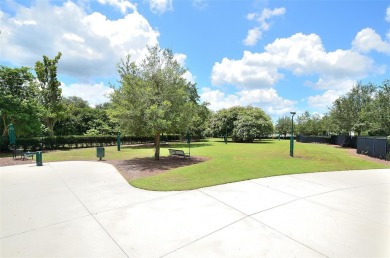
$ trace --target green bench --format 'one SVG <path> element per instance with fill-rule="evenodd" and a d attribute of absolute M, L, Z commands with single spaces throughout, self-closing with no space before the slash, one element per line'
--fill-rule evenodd
<path fill-rule="evenodd" d="M 187 158 L 190 158 L 190 156 L 186 154 L 185 154 L 183 150 L 169 149 L 168 149 L 171 157 L 172 156 L 180 156 L 185 158 L 189 157 Z"/>

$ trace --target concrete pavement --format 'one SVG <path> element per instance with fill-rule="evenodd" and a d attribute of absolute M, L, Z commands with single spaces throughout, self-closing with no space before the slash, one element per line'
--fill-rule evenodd
<path fill-rule="evenodd" d="M 297 257 L 390 257 L 390 169 L 302 174 L 264 178 L 188 191 L 174 192 L 154 192 L 132 188 L 111 165 L 97 162 L 57 162 L 38 167 L 33 164 L 18 166 L 0 167 L 0 257 L 7 257 Z"/>

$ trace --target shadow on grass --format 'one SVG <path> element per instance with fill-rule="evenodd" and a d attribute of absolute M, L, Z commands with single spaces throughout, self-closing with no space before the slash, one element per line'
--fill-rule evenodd
<path fill-rule="evenodd" d="M 170 142 L 167 144 L 161 144 L 160 147 L 161 149 L 178 148 L 188 148 L 189 146 L 190 145 L 186 143 Z M 155 143 L 149 143 L 145 144 L 141 144 L 132 146 L 123 146 L 120 148 L 127 149 L 150 149 L 155 147 L 154 144 Z M 208 146 L 212 146 L 212 144 L 204 142 L 194 142 L 190 144 L 191 149 L 192 148 L 199 148 Z"/>
<path fill-rule="evenodd" d="M 150 157 L 146 157 L 144 158 L 135 158 L 130 160 L 110 161 L 105 161 L 108 163 L 113 164 L 126 180 L 133 180 L 139 178 L 151 176 L 159 174 L 176 168 L 193 165 L 199 163 L 209 160 L 204 157 L 191 157 L 190 159 L 186 158 L 176 157 L 160 157 L 160 161 Z"/>

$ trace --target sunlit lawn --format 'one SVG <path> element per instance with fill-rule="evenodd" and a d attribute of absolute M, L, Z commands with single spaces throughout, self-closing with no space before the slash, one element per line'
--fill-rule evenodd
<path fill-rule="evenodd" d="M 290 158 L 289 153 L 289 141 L 263 140 L 251 144 L 245 143 L 230 143 L 226 144 L 218 139 L 208 141 L 191 143 L 191 156 L 202 156 L 210 158 L 206 161 L 195 165 L 179 168 L 154 176 L 136 179 L 129 182 L 132 186 L 152 190 L 179 190 L 194 189 L 208 186 L 257 178 L 280 175 L 311 172 L 349 170 L 384 168 L 390 168 L 390 166 L 369 161 L 350 155 L 347 150 L 329 145 L 295 143 L 295 158 Z M 153 147 L 129 147 L 123 146 L 118 153 L 116 146 L 112 147 L 105 147 L 105 160 L 126 160 L 145 157 L 153 158 L 154 152 Z M 85 148 L 83 149 L 47 152 L 43 156 L 43 162 L 74 160 L 96 160 L 96 148 Z M 170 144 L 161 148 L 161 156 L 168 156 L 168 148 L 176 148 L 188 151 L 188 144 Z M 151 160 L 151 162 L 159 162 Z"/>
<path fill-rule="evenodd" d="M 194 189 L 202 187 L 257 178 L 280 175 L 311 172 L 349 170 L 383 168 L 390 167 L 380 164 L 372 162 L 350 155 L 346 149 L 339 148 L 329 145 L 295 143 L 295 158 L 289 157 L 289 141 L 267 140 L 262 141 L 250 144 L 240 143 L 231 143 L 225 144 L 220 141 L 210 141 L 203 143 L 199 143 L 196 148 L 191 149 L 192 155 L 199 156 L 206 156 L 210 158 L 208 161 L 191 166 L 178 168 L 163 174 L 150 177 L 137 179 L 130 182 L 130 184 L 136 187 L 152 190 L 173 190 Z"/>

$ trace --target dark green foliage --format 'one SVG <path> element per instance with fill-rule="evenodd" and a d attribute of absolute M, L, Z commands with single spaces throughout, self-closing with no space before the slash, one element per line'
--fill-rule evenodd
<path fill-rule="evenodd" d="M 45 125 L 48 129 L 51 135 L 54 135 L 54 126 L 57 121 L 61 119 L 64 115 L 64 107 L 62 101 L 62 89 L 60 88 L 61 84 L 57 79 L 57 64 L 62 55 L 60 51 L 54 59 L 50 59 L 44 55 L 43 58 L 43 62 L 37 61 L 35 65 L 35 71 L 39 82 L 40 92 L 40 101 L 42 105 L 43 109 L 42 117 Z"/>
<path fill-rule="evenodd" d="M 304 112 L 304 113 L 296 118 L 296 130 L 299 134 L 308 135 L 319 135 L 323 134 L 324 130 L 324 126 L 322 120 L 322 118 L 317 114 L 312 115 L 307 111 Z"/>
<path fill-rule="evenodd" d="M 14 123 L 16 134 L 18 137 L 22 135 L 27 136 L 39 135 L 41 130 L 40 113 L 41 111 L 38 99 L 39 94 L 37 86 L 34 82 L 34 77 L 30 71 L 30 69 L 26 67 L 16 68 L 11 68 L 3 66 L 0 66 L 0 111 L 1 121 L 0 123 L 1 135 L 5 136 L 9 134 L 7 130 L 9 124 Z"/>
<path fill-rule="evenodd" d="M 195 107 L 199 97 L 197 93 L 195 84 L 186 81 L 183 76 L 186 71 L 176 60 L 171 50 L 167 49 L 162 49 L 158 46 L 153 47 L 148 47 L 148 52 L 146 56 L 140 64 L 131 61 L 129 56 L 118 65 L 118 71 L 120 78 L 120 87 L 116 88 L 111 96 L 111 115 L 119 124 L 121 131 L 131 134 L 142 135 L 155 135 L 155 159 L 159 159 L 160 151 L 160 137 L 162 133 L 186 133 L 196 110 Z"/>
<path fill-rule="evenodd" d="M 56 123 L 55 127 L 54 127 L 56 135 L 106 135 L 114 133 L 118 131 L 118 127 L 109 117 L 107 111 L 108 105 L 99 105 L 94 108 L 90 107 L 87 101 L 75 96 L 71 96 L 73 97 L 64 98 L 63 102 L 66 107 L 66 114 L 64 118 Z"/>
<path fill-rule="evenodd" d="M 70 135 L 68 136 L 38 137 L 30 138 L 19 138 L 17 142 L 16 148 L 21 148 L 25 150 L 29 150 L 33 151 L 40 150 L 48 150 L 67 149 L 102 146 L 113 146 L 117 144 L 117 139 L 116 135 L 90 136 Z M 150 143 L 154 142 L 154 136 L 144 136 L 140 137 L 132 136 L 121 136 L 121 144 L 125 145 L 128 144 L 135 144 Z M 8 146 L 8 137 L 0 137 L 0 150 L 3 152 L 9 151 Z M 174 141 L 178 141 L 180 137 L 179 135 L 163 135 L 162 140 L 171 142 Z"/>
<path fill-rule="evenodd" d="M 277 122 L 275 127 L 275 131 L 280 135 L 284 135 L 285 138 L 287 134 L 291 132 L 291 118 L 287 116 L 285 116 L 280 118 L 279 118 Z"/>
<path fill-rule="evenodd" d="M 252 142 L 256 138 L 260 138 L 272 134 L 273 130 L 273 125 L 271 119 L 264 111 L 259 108 L 249 106 L 247 107 L 240 107 L 238 106 L 227 109 L 223 109 L 214 114 L 211 119 L 211 128 L 215 136 L 219 136 L 230 135 L 234 141 L 241 142 Z"/>

